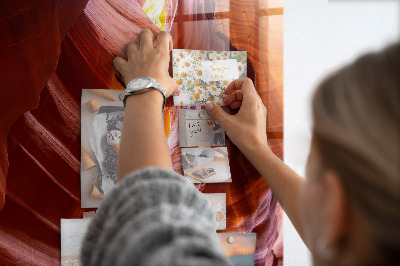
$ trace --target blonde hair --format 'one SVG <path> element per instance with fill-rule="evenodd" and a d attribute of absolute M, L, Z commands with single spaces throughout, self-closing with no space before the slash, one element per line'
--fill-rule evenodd
<path fill-rule="evenodd" d="M 317 89 L 313 98 L 313 117 L 314 121 L 313 140 L 320 156 L 322 167 L 331 169 L 337 172 L 340 177 L 348 198 L 361 211 L 371 228 L 371 234 L 378 262 L 387 265 L 400 264 L 400 44 L 396 43 L 377 53 L 370 53 L 361 57 L 351 64 L 341 69 L 324 80 Z"/>

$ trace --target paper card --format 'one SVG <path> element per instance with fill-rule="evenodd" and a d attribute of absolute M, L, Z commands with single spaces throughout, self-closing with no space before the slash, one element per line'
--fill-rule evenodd
<path fill-rule="evenodd" d="M 182 166 L 185 176 L 190 179 L 194 183 L 213 183 L 232 182 L 229 164 L 227 148 L 225 147 L 219 147 L 217 148 L 182 148 L 181 150 L 182 162 Z"/>
<path fill-rule="evenodd" d="M 223 100 L 225 98 L 224 91 L 228 84 L 235 79 L 247 77 L 247 51 L 218 51 L 196 50 L 189 50 L 175 49 L 172 51 L 173 61 L 173 74 L 177 84 L 181 86 L 182 91 L 179 96 L 174 96 L 174 105 L 195 106 L 200 106 L 205 105 L 207 101 L 215 102 L 224 105 Z"/>
<path fill-rule="evenodd" d="M 87 231 L 89 225 L 92 219 L 61 219 L 61 266 L 77 266 L 81 265 L 80 257 L 80 253 L 82 242 Z"/>
<path fill-rule="evenodd" d="M 215 211 L 216 217 L 217 226 L 217 230 L 225 230 L 226 228 L 226 194 L 224 193 L 207 193 L 205 194 L 204 194 L 211 203 Z"/>
<path fill-rule="evenodd" d="M 89 219 L 94 217 L 96 212 L 94 211 L 89 211 L 87 212 L 83 212 L 83 219 Z"/>
<path fill-rule="evenodd" d="M 204 110 L 199 110 L 179 109 L 179 146 L 182 147 L 214 146 L 225 146 L 225 131 L 219 123 L 214 119 Z"/>
<path fill-rule="evenodd" d="M 235 266 L 247 266 L 254 265 L 255 256 L 256 238 L 256 233 L 219 233 L 218 235 L 220 240 L 221 246 L 225 255 L 228 257 Z"/>
<path fill-rule="evenodd" d="M 123 104 L 118 97 L 121 91 L 117 90 L 95 90 L 83 89 L 81 100 L 81 144 L 82 148 L 81 161 L 81 208 L 94 208 L 98 207 L 105 196 L 116 184 L 118 180 L 118 155 L 116 151 L 119 143 L 119 138 L 122 126 L 124 111 Z"/>
<path fill-rule="evenodd" d="M 146 0 L 142 8 L 143 10 L 150 19 L 161 31 L 165 31 L 166 21 L 165 0 L 156 0 L 158 1 L 150 0 Z"/>

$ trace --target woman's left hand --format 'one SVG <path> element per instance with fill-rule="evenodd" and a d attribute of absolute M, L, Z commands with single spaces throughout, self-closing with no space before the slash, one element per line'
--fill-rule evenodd
<path fill-rule="evenodd" d="M 165 31 L 158 32 L 157 38 L 155 38 L 152 32 L 148 29 L 144 29 L 140 34 L 140 45 L 139 45 L 132 41 L 126 45 L 126 50 L 128 59 L 126 60 L 121 57 L 115 57 L 113 61 L 115 67 L 123 77 L 125 84 L 127 84 L 133 79 L 141 77 L 153 77 L 164 89 L 167 97 L 177 92 L 178 86 L 168 72 L 170 56 L 169 53 L 172 50 L 173 44 L 171 35 Z"/>

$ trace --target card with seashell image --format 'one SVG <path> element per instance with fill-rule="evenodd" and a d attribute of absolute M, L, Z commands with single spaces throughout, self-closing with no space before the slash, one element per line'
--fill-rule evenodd
<path fill-rule="evenodd" d="M 217 230 L 225 230 L 226 228 L 226 194 L 224 193 L 205 193 L 206 198 L 210 201 L 214 209 L 217 226 Z"/>
<path fill-rule="evenodd" d="M 173 76 L 177 84 L 181 87 L 182 93 L 178 96 L 174 96 L 174 105 L 191 106 L 203 106 L 209 101 L 224 105 L 223 101 L 225 97 L 224 91 L 230 82 L 236 79 L 247 77 L 247 51 L 219 51 L 201 50 L 173 49 L 172 56 Z"/>

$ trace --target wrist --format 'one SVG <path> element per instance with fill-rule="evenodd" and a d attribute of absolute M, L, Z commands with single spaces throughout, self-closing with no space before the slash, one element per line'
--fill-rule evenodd
<path fill-rule="evenodd" d="M 160 110 L 162 107 L 164 102 L 164 98 L 161 92 L 155 89 L 153 90 L 146 91 L 128 96 L 126 100 L 126 107 L 133 108 L 155 109 Z"/>
<path fill-rule="evenodd" d="M 268 156 L 271 151 L 268 144 L 267 140 L 266 139 L 264 140 L 256 140 L 252 142 L 253 141 L 247 141 L 246 145 L 245 145 L 240 149 L 243 154 L 250 160 L 252 160 L 252 158 L 263 157 Z"/>

